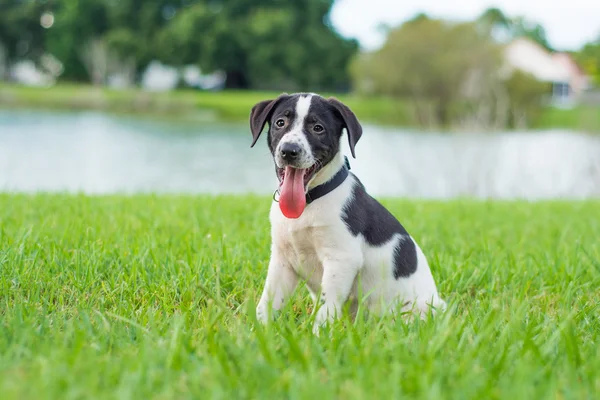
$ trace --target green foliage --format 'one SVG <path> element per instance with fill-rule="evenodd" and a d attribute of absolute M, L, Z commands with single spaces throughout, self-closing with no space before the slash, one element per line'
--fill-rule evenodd
<path fill-rule="evenodd" d="M 513 18 L 509 17 L 497 8 L 493 7 L 487 9 L 477 18 L 476 23 L 490 33 L 500 33 L 503 40 L 509 41 L 521 37 L 527 38 L 535 42 L 549 51 L 553 50 L 547 38 L 546 32 L 543 26 L 538 23 L 531 21 L 519 16 Z"/>
<path fill-rule="evenodd" d="M 524 125 L 531 126 L 539 119 L 542 114 L 544 106 L 544 100 L 546 100 L 551 92 L 552 88 L 551 84 L 539 81 L 533 76 L 520 70 L 515 70 L 508 79 L 504 83 L 509 97 L 512 110 L 512 120 L 510 125 L 514 127 L 519 124 L 517 120 L 520 118 L 527 120 Z"/>
<path fill-rule="evenodd" d="M 510 18 L 505 15 L 501 9 L 494 7 L 486 9 L 478 19 L 479 23 L 486 25 L 489 27 L 495 27 L 497 26 L 502 27 L 509 28 L 511 24 Z"/>
<path fill-rule="evenodd" d="M 139 41 L 135 34 L 131 30 L 124 28 L 119 28 L 109 31 L 104 37 L 109 48 L 116 52 L 119 56 L 124 57 L 130 56 L 135 57 L 138 55 L 139 49 Z"/>
<path fill-rule="evenodd" d="M 0 0 L 0 42 L 6 47 L 9 60 L 26 59 L 35 59 L 41 55 L 45 46 L 45 34 L 44 29 L 40 24 L 40 18 L 42 14 L 48 7 L 42 3 L 37 1 L 26 1 Z"/>
<path fill-rule="evenodd" d="M 597 41 L 586 44 L 582 49 L 574 54 L 575 59 L 596 85 L 600 87 L 600 37 Z"/>
<path fill-rule="evenodd" d="M 51 3 L 55 19 L 53 26 L 46 31 L 47 45 L 45 50 L 52 54 L 63 63 L 66 78 L 75 81 L 84 81 L 92 79 L 82 58 L 82 53 L 86 47 L 90 45 L 90 40 L 100 38 L 108 32 L 109 26 L 109 17 L 103 0 L 94 0 L 74 1 L 60 0 Z"/>
<path fill-rule="evenodd" d="M 174 60 L 178 63 L 196 63 L 206 70 L 225 69 L 233 77 L 239 80 L 239 86 L 248 85 L 252 87 L 266 89 L 290 89 L 312 88 L 316 90 L 343 88 L 347 83 L 346 65 L 358 47 L 356 42 L 342 39 L 328 26 L 323 23 L 331 6 L 331 2 L 310 0 L 291 2 L 263 1 L 261 6 L 251 7 L 243 1 L 238 1 L 239 6 L 232 5 L 215 11 L 205 4 L 197 4 L 174 18 L 173 22 L 160 34 L 160 42 L 165 60 Z"/>
<path fill-rule="evenodd" d="M 197 197 L 151 196 L 113 197 L 0 195 L 0 390 L 3 399 L 128 398 L 192 399 L 269 398 L 319 399 L 342 398 L 498 399 L 594 398 L 598 391 L 600 323 L 598 319 L 600 289 L 600 202 L 479 202 L 475 201 L 427 202 L 383 200 L 423 247 L 443 297 L 450 303 L 448 313 L 433 320 L 408 324 L 399 319 L 368 317 L 361 313 L 355 323 L 343 318 L 317 338 L 310 332 L 312 304 L 303 285 L 275 321 L 265 329 L 255 324 L 253 311 L 264 282 L 269 254 L 268 197 Z"/>
<path fill-rule="evenodd" d="M 549 49 L 543 28 L 519 18 L 507 18 L 500 9 L 490 8 L 473 23 L 456 24 L 430 18 L 421 13 L 397 28 L 389 31 L 385 44 L 380 50 L 372 53 L 363 53 L 354 58 L 351 69 L 355 90 L 362 95 L 383 96 L 413 100 L 414 118 L 420 126 L 431 127 L 466 127 L 478 129 L 498 129 L 535 127 L 542 116 L 554 112 L 545 110 L 545 101 L 553 91 L 551 85 L 537 81 L 533 76 L 521 71 L 514 71 L 509 77 L 505 76 L 503 46 L 494 38 L 501 32 L 508 33 L 508 39 L 526 35 Z M 588 70 L 595 72 L 598 46 L 589 44 L 579 57 L 588 61 Z M 593 126 L 595 121 L 591 121 L 584 126 Z"/>
<path fill-rule="evenodd" d="M 390 32 L 383 47 L 372 54 L 362 55 L 355 60 L 352 69 L 355 87 L 365 93 L 381 94 L 396 97 L 409 97 L 413 99 L 418 117 L 425 124 L 432 121 L 434 125 L 446 126 L 452 122 L 452 106 L 463 98 L 463 87 L 472 76 L 477 75 L 485 79 L 498 69 L 501 59 L 500 47 L 491 41 L 488 36 L 479 32 L 473 23 L 451 24 L 444 21 L 420 17 L 412 20 Z"/>
<path fill-rule="evenodd" d="M 152 60 L 157 59 L 171 65 L 197 64 L 204 71 L 222 70 L 226 72 L 228 87 L 248 87 L 274 89 L 298 88 L 304 90 L 347 89 L 349 79 L 346 69 L 349 60 L 358 49 L 357 41 L 342 38 L 335 33 L 328 21 L 329 12 L 333 4 L 332 0 L 300 0 L 292 2 L 277 0 L 234 0 L 226 2 L 210 0 L 163 0 L 155 1 L 133 0 L 53 0 L 48 2 L 0 0 L 0 41 L 9 47 L 11 57 L 30 57 L 35 60 L 44 50 L 51 53 L 65 64 L 64 80 L 96 80 L 93 69 L 99 64 L 118 63 L 131 58 L 140 73 Z M 53 12 L 56 23 L 48 29 L 40 27 L 40 16 L 43 11 Z M 28 48 L 25 53 L 16 51 L 25 38 Z M 81 55 L 91 48 L 94 42 L 96 54 Z"/>
<path fill-rule="evenodd" d="M 521 17 L 511 20 L 511 29 L 515 38 L 524 37 L 529 39 L 535 42 L 540 45 L 544 48 L 549 51 L 553 51 L 553 49 L 548 41 L 544 27 L 537 23 L 532 22 L 528 21 Z"/>

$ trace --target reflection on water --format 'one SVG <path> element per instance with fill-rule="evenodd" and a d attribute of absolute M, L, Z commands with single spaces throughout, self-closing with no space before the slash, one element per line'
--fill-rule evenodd
<path fill-rule="evenodd" d="M 63 191 L 92 193 L 171 192 L 204 193 L 271 193 L 277 185 L 264 136 L 253 149 L 248 148 L 252 138 L 246 124 L 217 124 L 213 123 L 181 124 L 130 119 L 95 113 L 67 113 L 0 111 L 0 191 Z M 580 198 L 600 195 L 600 137 L 563 131 L 493 134 L 427 134 L 365 125 L 363 137 L 357 146 L 357 159 L 351 161 L 353 171 L 360 177 L 371 193 L 380 196 L 443 198 L 459 196 L 503 198 L 548 198 L 557 197 Z"/>

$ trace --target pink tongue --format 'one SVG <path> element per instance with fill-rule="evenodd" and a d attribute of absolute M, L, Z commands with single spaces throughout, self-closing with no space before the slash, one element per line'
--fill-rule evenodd
<path fill-rule="evenodd" d="M 288 218 L 298 218 L 304 211 L 306 204 L 306 200 L 304 188 L 304 179 L 305 169 L 297 169 L 289 167 L 286 167 L 283 181 L 281 188 L 279 202 L 280 208 L 283 214 Z"/>

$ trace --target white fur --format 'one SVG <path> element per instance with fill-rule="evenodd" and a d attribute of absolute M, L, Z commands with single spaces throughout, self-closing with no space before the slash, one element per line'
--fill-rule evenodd
<path fill-rule="evenodd" d="M 286 143 L 294 143 L 299 145 L 303 150 L 298 161 L 297 166 L 299 168 L 310 168 L 316 161 L 312 154 L 310 145 L 303 131 L 304 122 L 308 114 L 313 95 L 308 95 L 300 98 L 296 104 L 295 117 L 294 124 L 290 130 L 290 131 L 285 134 L 279 143 L 275 151 L 275 161 L 278 167 L 281 168 L 285 165 L 285 163 L 281 156 L 281 146 Z"/>
<path fill-rule="evenodd" d="M 321 295 L 322 306 L 317 311 L 314 332 L 318 333 L 320 326 L 336 317 L 345 303 L 350 302 L 351 311 L 355 311 L 359 300 L 371 312 L 378 314 L 411 311 L 423 318 L 433 305 L 433 312 L 446 309 L 446 304 L 439 296 L 427 261 L 419 246 L 415 243 L 417 254 L 417 270 L 407 278 L 395 279 L 393 275 L 394 261 L 394 248 L 400 241 L 413 240 L 410 236 L 395 235 L 386 243 L 380 246 L 372 246 L 360 235 L 354 237 L 342 219 L 343 209 L 346 203 L 351 200 L 355 177 L 351 175 L 335 190 L 311 203 L 298 219 L 288 219 L 282 213 L 277 202 L 273 202 L 270 212 L 271 232 L 271 254 L 265 286 L 257 308 L 257 318 L 262 322 L 267 322 L 271 310 L 279 310 L 295 289 L 300 278 L 305 280 L 313 299 Z M 344 162 L 342 154 L 338 153 L 332 161 L 316 174 L 309 184 L 309 188 L 326 182 L 340 169 Z M 297 103 L 297 119 L 293 130 L 284 136 L 293 134 L 302 138 L 302 123 L 308 112 L 311 97 L 303 97 Z"/>

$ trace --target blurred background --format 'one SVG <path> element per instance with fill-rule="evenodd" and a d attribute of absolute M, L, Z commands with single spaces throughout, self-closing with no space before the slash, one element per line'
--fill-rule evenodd
<path fill-rule="evenodd" d="M 277 184 L 264 137 L 250 150 L 249 109 L 258 101 L 275 97 L 281 92 L 309 91 L 338 97 L 354 110 L 365 128 L 352 167 L 373 195 L 430 198 L 475 197 L 480 198 L 584 198 L 600 196 L 600 3 L 578 0 L 556 3 L 514 0 L 443 2 L 439 1 L 347 0 L 0 0 L 0 191 L 112 193 L 153 192 L 198 193 L 272 193 Z"/>

